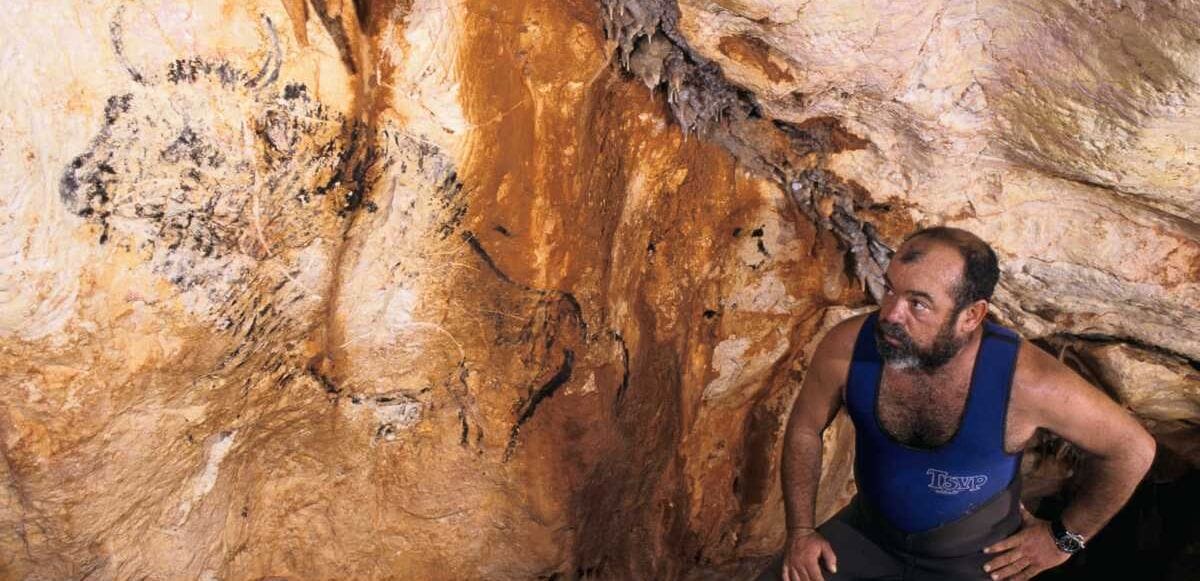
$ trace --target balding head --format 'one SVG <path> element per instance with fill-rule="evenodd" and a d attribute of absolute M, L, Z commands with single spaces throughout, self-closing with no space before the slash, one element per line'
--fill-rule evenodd
<path fill-rule="evenodd" d="M 941 245 L 951 248 L 957 252 L 963 261 L 962 271 L 953 294 L 957 311 L 979 300 L 990 300 L 999 278 L 998 258 L 992 248 L 984 241 L 977 236 L 965 230 L 950 227 L 938 226 L 916 231 L 905 238 L 894 258 L 906 264 L 918 262 L 928 254 L 930 245 Z"/>

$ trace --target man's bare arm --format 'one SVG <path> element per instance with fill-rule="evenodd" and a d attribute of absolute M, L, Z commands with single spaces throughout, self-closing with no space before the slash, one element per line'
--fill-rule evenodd
<path fill-rule="evenodd" d="M 815 501 L 820 477 L 822 453 L 822 434 L 835 415 L 841 404 L 841 389 L 851 357 L 854 336 L 861 325 L 861 317 L 855 317 L 837 325 L 823 338 L 815 351 L 799 393 L 789 416 L 785 437 L 781 471 L 788 537 L 784 551 L 784 561 L 780 573 L 783 581 L 824 581 L 820 563 L 821 559 L 830 572 L 837 573 L 837 556 L 831 544 L 815 530 Z"/>
<path fill-rule="evenodd" d="M 1079 492 L 1060 516 L 1065 527 L 1089 540 L 1104 526 L 1127 501 L 1153 461 L 1156 443 L 1130 414 L 1062 363 L 1034 346 L 1026 343 L 1021 347 L 1013 388 L 1012 412 L 1018 410 L 1023 421 L 1055 433 L 1088 453 L 1089 477 L 1082 481 Z M 982 567 L 993 579 L 1005 581 L 1025 581 L 1066 561 L 1070 555 L 1057 547 L 1050 523 L 1024 512 L 1021 530 L 985 548 L 983 552 L 996 555 Z"/>
<path fill-rule="evenodd" d="M 1087 479 L 1081 482 L 1079 492 L 1062 514 L 1063 525 L 1091 540 L 1128 500 L 1152 463 L 1156 449 L 1155 440 L 1128 412 L 1065 365 L 1040 350 L 1027 344 L 1031 366 L 1026 401 L 1033 402 L 1037 425 L 1057 434 L 1088 453 Z"/>
<path fill-rule="evenodd" d="M 823 447 L 822 434 L 841 407 L 841 389 L 847 371 L 855 334 L 862 318 L 856 317 L 834 327 L 818 345 L 788 419 L 785 435 L 781 467 L 786 519 L 788 532 L 815 527 L 815 502 L 820 476 Z"/>

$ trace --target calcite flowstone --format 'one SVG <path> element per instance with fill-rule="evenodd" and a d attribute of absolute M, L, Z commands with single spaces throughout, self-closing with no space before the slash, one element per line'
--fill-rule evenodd
<path fill-rule="evenodd" d="M 0 579 L 455 579 L 752 577 L 784 538 L 778 463 L 783 426 L 817 340 L 835 322 L 869 308 L 891 248 L 914 226 L 941 223 L 971 228 L 997 246 L 1004 271 L 995 311 L 1000 318 L 1066 358 L 1148 423 L 1173 461 L 1163 481 L 1195 469 L 1200 350 L 1200 230 L 1196 208 L 1197 13 L 1190 3 L 889 3 L 649 0 L 376 1 L 319 0 L 20 2 L 0 18 L 0 434 Z M 830 515 L 851 496 L 852 432 L 844 414 L 827 433 L 818 518 Z M 1037 473 L 1053 484 L 1072 467 L 1046 462 Z"/>

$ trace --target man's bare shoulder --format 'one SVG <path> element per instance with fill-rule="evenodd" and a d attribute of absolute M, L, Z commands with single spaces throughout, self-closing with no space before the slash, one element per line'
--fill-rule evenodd
<path fill-rule="evenodd" d="M 1043 349 L 1022 337 L 1013 378 L 1014 395 L 1036 400 L 1040 396 L 1046 395 L 1046 390 L 1054 388 L 1064 376 L 1075 374 L 1069 368 Z"/>
<path fill-rule="evenodd" d="M 1039 427 L 1050 427 L 1047 423 L 1053 423 L 1053 418 L 1063 411 L 1062 407 L 1068 402 L 1090 405 L 1096 400 L 1089 396 L 1096 395 L 1106 399 L 1101 390 L 1091 384 L 1059 359 L 1028 340 L 1022 339 L 1013 378 L 1012 390 L 1012 403 L 1025 417 Z"/>
<path fill-rule="evenodd" d="M 1154 454 L 1154 440 L 1141 426 L 1131 413 L 1052 354 L 1023 339 L 1014 375 L 1011 417 L 1014 411 L 1028 429 L 1041 428 L 1051 431 L 1086 451 L 1103 456 L 1117 455 L 1129 450 L 1135 450 L 1142 458 L 1152 458 Z"/>

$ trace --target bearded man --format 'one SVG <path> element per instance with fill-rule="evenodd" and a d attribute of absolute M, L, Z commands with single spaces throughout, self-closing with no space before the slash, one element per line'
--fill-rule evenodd
<path fill-rule="evenodd" d="M 783 552 L 759 578 L 791 581 L 1028 579 L 1065 561 L 1088 542 L 1126 502 L 1152 463 L 1156 447 L 1153 438 L 1124 410 L 1052 356 L 1023 341 L 1016 333 L 987 319 L 989 301 L 1000 275 L 995 252 L 984 241 L 964 230 L 937 226 L 912 233 L 897 250 L 885 275 L 886 292 L 879 310 L 840 322 L 819 344 L 791 413 L 785 436 L 782 471 L 788 535 Z M 1097 469 L 1072 503 L 1053 522 L 1032 517 L 1020 503 L 1020 461 L 1024 449 L 1038 428 L 1051 431 L 1089 453 Z M 856 437 L 855 477 L 859 492 L 847 507 L 819 527 L 813 517 L 822 456 L 822 434 L 843 404 L 854 424 Z"/>

